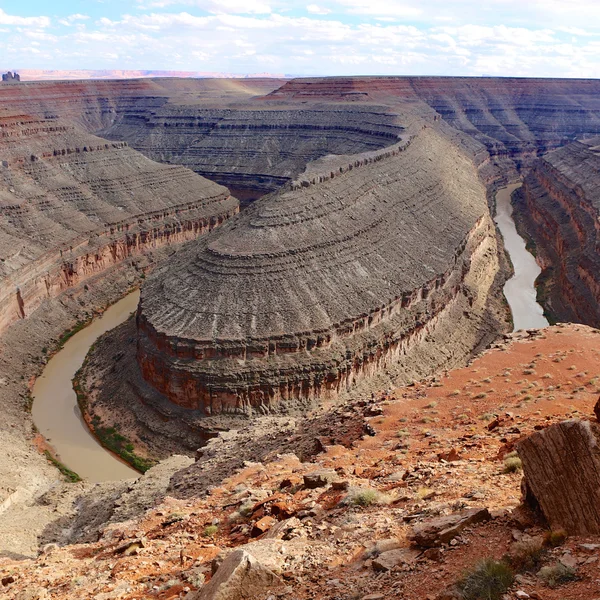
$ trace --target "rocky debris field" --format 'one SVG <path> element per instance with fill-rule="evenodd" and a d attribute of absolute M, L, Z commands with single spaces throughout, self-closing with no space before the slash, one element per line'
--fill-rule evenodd
<path fill-rule="evenodd" d="M 248 599 L 384 600 L 389 598 L 441 600 L 479 598 L 481 586 L 492 582 L 501 592 L 492 598 L 552 600 L 589 600 L 600 596 L 600 536 L 550 528 L 541 517 L 521 502 L 522 464 L 516 451 L 530 436 L 552 431 L 563 420 L 595 420 L 593 409 L 600 393 L 598 331 L 584 326 L 560 325 L 545 330 L 514 333 L 465 368 L 376 395 L 360 409 L 369 426 L 355 440 L 318 439 L 319 452 L 301 457 L 287 449 L 259 460 L 238 445 L 240 433 L 225 434 L 210 441 L 198 461 L 172 477 L 170 494 L 146 512 L 102 526 L 96 541 L 72 545 L 45 544 L 37 558 L 24 561 L 2 558 L 0 597 L 18 600 L 53 599 Z M 211 480 L 190 495 L 183 492 L 194 473 L 201 474 L 206 463 L 237 454 L 246 461 L 223 471 L 221 481 Z M 289 437 L 304 436 L 307 443 L 315 431 L 290 428 Z M 355 413 L 351 407 L 331 420 L 332 428 Z"/>

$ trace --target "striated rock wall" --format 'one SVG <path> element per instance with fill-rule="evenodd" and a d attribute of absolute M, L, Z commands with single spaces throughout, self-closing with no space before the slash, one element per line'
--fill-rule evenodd
<path fill-rule="evenodd" d="M 223 413 L 270 412 L 308 404 L 321 397 L 335 396 L 364 378 L 391 367 L 441 327 L 464 325 L 464 340 L 456 347 L 456 361 L 465 357 L 481 342 L 494 336 L 498 326 L 485 311 L 499 266 L 494 228 L 489 216 L 484 189 L 470 160 L 438 132 L 428 127 L 418 133 L 407 149 L 326 180 L 260 201 L 203 243 L 186 248 L 168 268 L 154 275 L 144 288 L 138 311 L 138 359 L 144 378 L 175 403 L 213 415 Z"/>
<path fill-rule="evenodd" d="M 25 318 L 44 301 L 120 263 L 149 249 L 193 239 L 217 226 L 238 211 L 238 203 L 226 189 L 200 177 L 182 167 L 172 167 L 154 163 L 120 142 L 110 143 L 85 133 L 69 123 L 56 118 L 42 118 L 5 110 L 0 115 L 0 142 L 3 158 L 0 169 L 0 332 L 17 318 Z"/>
<path fill-rule="evenodd" d="M 100 134 L 111 139 L 126 140 L 135 148 L 154 160 L 183 165 L 202 175 L 228 187 L 236 197 L 250 200 L 280 188 L 301 172 L 309 162 L 328 154 L 355 154 L 384 147 L 396 143 L 404 128 L 397 124 L 397 114 L 378 106 L 364 106 L 352 109 L 336 106 L 309 108 L 297 105 L 272 107 L 257 103 L 249 108 L 236 106 L 229 107 L 175 106 L 170 104 L 152 112 L 128 111 L 118 118 L 112 126 Z"/>
<path fill-rule="evenodd" d="M 519 169 L 530 164 L 538 156 L 551 149 L 561 146 L 578 136 L 600 134 L 600 84 L 599 80 L 570 79 L 422 77 L 334 77 L 330 78 L 302 78 L 289 81 L 269 95 L 272 100 L 331 101 L 396 103 L 405 110 L 417 111 L 416 101 L 431 108 L 453 127 L 471 136 L 485 146 L 492 157 L 512 163 Z"/>
<path fill-rule="evenodd" d="M 600 135 L 600 84 L 597 80 L 559 79 L 416 77 L 334 77 L 326 78 L 302 78 L 284 82 L 273 79 L 239 80 L 180 80 L 158 79 L 107 81 L 76 81 L 27 83 L 0 89 L 0 106 L 16 102 L 38 115 L 63 117 L 112 140 L 125 141 L 155 161 L 183 165 L 230 188 L 244 203 L 278 189 L 301 174 L 309 162 L 331 154 L 348 155 L 373 151 L 392 144 L 402 135 L 404 126 L 418 119 L 443 118 L 451 127 L 481 144 L 492 163 L 515 178 L 517 171 L 530 166 L 535 157 L 584 135 Z"/>
<path fill-rule="evenodd" d="M 556 320 L 586 323 L 596 327 L 600 326 L 600 193 L 598 185 L 598 174 L 600 170 L 600 137 L 582 142 L 576 142 L 546 155 L 534 164 L 526 178 L 516 205 L 518 218 L 528 232 L 535 240 L 538 261 L 542 268 L 540 295 L 550 316 Z"/>

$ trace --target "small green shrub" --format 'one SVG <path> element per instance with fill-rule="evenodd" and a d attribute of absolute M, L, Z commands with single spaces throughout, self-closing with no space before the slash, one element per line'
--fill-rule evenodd
<path fill-rule="evenodd" d="M 517 571 L 528 571 L 538 568 L 544 553 L 543 539 L 540 537 L 518 541 L 512 545 L 508 556 L 511 566 Z"/>
<path fill-rule="evenodd" d="M 576 570 L 559 562 L 556 564 L 542 567 L 537 575 L 545 584 L 552 588 L 556 587 L 561 584 L 576 579 Z"/>
<path fill-rule="evenodd" d="M 245 502 L 240 506 L 239 513 L 241 516 L 246 517 L 250 516 L 252 514 L 255 503 L 253 502 Z"/>
<path fill-rule="evenodd" d="M 218 530 L 218 526 L 214 525 L 209 525 L 204 529 L 203 536 L 206 537 L 212 537 L 216 534 Z"/>
<path fill-rule="evenodd" d="M 462 594 L 463 600 L 499 600 L 505 594 L 512 584 L 514 580 L 514 576 L 511 568 L 505 561 L 499 561 L 489 558 L 481 561 L 469 572 L 465 573 L 464 577 L 458 584 L 458 588 Z"/>
<path fill-rule="evenodd" d="M 504 463 L 504 473 L 513 473 L 518 472 L 522 470 L 522 462 L 517 453 L 513 451 L 505 456 Z"/>
<path fill-rule="evenodd" d="M 345 503 L 357 506 L 366 507 L 377 504 L 386 504 L 390 501 L 387 496 L 372 488 L 357 488 L 350 491 L 344 501 Z"/>
<path fill-rule="evenodd" d="M 45 450 L 44 453 L 48 461 L 56 467 L 66 479 L 68 481 L 72 483 L 76 483 L 82 481 L 81 477 L 57 459 L 47 450 Z"/>

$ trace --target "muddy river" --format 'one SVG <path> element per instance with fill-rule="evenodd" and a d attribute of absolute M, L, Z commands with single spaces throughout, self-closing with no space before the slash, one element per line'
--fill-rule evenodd
<path fill-rule="evenodd" d="M 34 385 L 32 414 L 34 422 L 40 432 L 49 442 L 62 462 L 86 480 L 94 482 L 125 479 L 139 477 L 140 474 L 101 446 L 89 431 L 82 417 L 72 385 L 72 379 L 82 364 L 91 346 L 99 336 L 124 322 L 136 309 L 139 299 L 139 290 L 131 293 L 113 305 L 101 316 L 93 320 L 91 324 L 70 338 L 61 350 L 50 359 L 43 372 Z"/>
<path fill-rule="evenodd" d="M 526 244 L 523 238 L 518 234 L 512 215 L 512 209 L 510 198 L 513 191 L 522 185 L 518 183 L 500 189 L 496 196 L 497 214 L 495 220 L 503 236 L 505 246 L 513 264 L 514 274 L 506 283 L 504 287 L 504 293 L 512 312 L 514 325 L 514 330 L 545 327 L 549 324 L 543 313 L 543 309 L 537 302 L 536 296 L 535 281 L 541 272 L 540 268 L 532 254 L 526 250 Z"/>

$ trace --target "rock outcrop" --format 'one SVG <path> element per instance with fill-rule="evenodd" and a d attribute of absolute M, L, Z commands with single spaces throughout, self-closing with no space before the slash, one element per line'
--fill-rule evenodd
<path fill-rule="evenodd" d="M 535 433 L 520 442 L 518 446 L 518 452 L 523 464 L 525 492 L 525 499 L 539 508 L 550 525 L 553 529 L 565 529 L 569 534 L 579 535 L 600 534 L 600 426 L 589 421 L 569 420 Z"/>
<path fill-rule="evenodd" d="M 419 524 L 409 533 L 408 538 L 416 544 L 426 548 L 432 548 L 446 544 L 459 535 L 465 528 L 491 519 L 491 514 L 487 508 L 473 508 L 462 512 L 432 519 Z"/>
<path fill-rule="evenodd" d="M 401 126 L 420 118 L 442 120 L 484 149 L 485 159 L 514 178 L 520 168 L 529 166 L 535 158 L 578 137 L 600 133 L 600 85 L 597 80 L 502 78 L 400 77 L 332 77 L 328 78 L 228 80 L 193 80 L 155 79 L 108 81 L 37 82 L 5 87 L 0 95 L 0 103 L 20 101 L 36 114 L 56 115 L 78 123 L 91 132 L 113 140 L 126 142 L 152 159 L 185 166 L 228 187 L 243 203 L 277 189 L 299 175 L 308 162 L 330 154 L 353 154 L 377 149 L 392 144 L 402 132 Z"/>
<path fill-rule="evenodd" d="M 600 137 L 580 142 L 576 142 L 547 154 L 534 164 L 524 181 L 524 185 L 516 206 L 518 216 L 527 231 L 535 240 L 537 259 L 542 267 L 542 299 L 548 312 L 555 320 L 580 322 L 598 327 L 600 323 L 600 189 L 598 182 L 600 167 Z"/>
<path fill-rule="evenodd" d="M 507 159 L 518 168 L 531 163 L 532 159 L 581 135 L 597 134 L 600 130 L 600 84 L 599 80 L 566 79 L 428 77 L 333 77 L 329 78 L 303 78 L 291 80 L 269 94 L 271 100 L 322 101 L 394 102 L 404 107 L 418 100 L 431 109 L 453 127 L 467 134 L 482 143 L 492 157 L 500 160 Z"/>
<path fill-rule="evenodd" d="M 2 81 L 5 82 L 20 82 L 21 79 L 19 74 L 15 72 L 8 71 L 7 73 L 3 74 L 2 75 Z"/>
<path fill-rule="evenodd" d="M 271 571 L 265 567 L 250 554 L 243 549 L 239 549 L 228 555 L 219 567 L 210 582 L 199 591 L 186 596 L 186 600 L 243 600 L 255 598 L 258 594 L 262 594 L 281 586 L 281 580 Z"/>
<path fill-rule="evenodd" d="M 411 144 L 392 153 L 389 157 L 354 168 L 314 186 L 304 187 L 259 201 L 206 242 L 188 247 L 165 269 L 153 276 L 144 287 L 138 313 L 138 359 L 144 378 L 175 403 L 209 414 L 263 412 L 299 407 L 349 388 L 354 382 L 399 363 L 413 346 L 422 344 L 440 326 L 451 321 L 459 330 L 464 319 L 463 340 L 455 347 L 456 357 L 465 356 L 498 326 L 486 321 L 486 307 L 498 268 L 496 243 L 483 189 L 472 162 L 434 128 L 419 131 Z"/>

